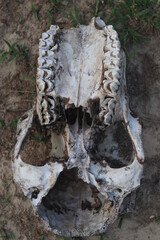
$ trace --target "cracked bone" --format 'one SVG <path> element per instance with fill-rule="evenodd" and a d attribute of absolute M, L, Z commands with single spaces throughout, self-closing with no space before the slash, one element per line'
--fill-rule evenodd
<path fill-rule="evenodd" d="M 139 186 L 143 169 L 144 154 L 141 139 L 141 126 L 137 118 L 133 117 L 130 113 L 126 91 L 125 68 L 125 55 L 120 46 L 118 35 L 112 26 L 108 26 L 99 18 L 93 18 L 88 26 L 79 25 L 76 29 L 60 30 L 58 26 L 52 26 L 47 32 L 43 33 L 40 40 L 37 76 L 37 101 L 33 108 L 24 114 L 17 124 L 17 141 L 15 146 L 12 165 L 15 182 L 20 185 L 24 193 L 31 201 L 36 214 L 43 220 L 47 228 L 56 234 L 64 236 L 90 236 L 98 233 L 102 233 L 107 229 L 108 225 L 114 222 L 125 197 Z M 36 143 L 31 134 L 45 131 L 44 142 Z M 119 129 L 122 122 L 125 126 L 125 136 L 120 138 Z M 126 154 L 124 146 L 131 150 Z M 36 149 L 35 144 L 41 144 Z M 30 160 L 28 155 L 31 150 Z"/>

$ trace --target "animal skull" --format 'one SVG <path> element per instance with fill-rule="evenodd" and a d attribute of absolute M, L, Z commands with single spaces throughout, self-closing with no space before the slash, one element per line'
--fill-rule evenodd
<path fill-rule="evenodd" d="M 89 26 L 80 25 L 76 28 L 61 31 L 58 26 L 51 26 L 49 30 L 43 34 L 40 40 L 39 49 L 37 84 L 37 104 L 19 120 L 17 130 L 17 141 L 14 152 L 13 171 L 15 181 L 22 187 L 24 194 L 30 198 L 36 212 L 51 231 L 64 236 L 86 236 L 104 232 L 107 226 L 116 219 L 120 207 L 125 197 L 139 186 L 142 173 L 142 166 L 144 155 L 141 140 L 141 126 L 136 118 L 131 115 L 128 105 L 126 92 L 125 69 L 125 55 L 121 48 L 117 33 L 112 26 L 106 26 L 100 18 L 93 18 Z M 29 129 L 32 130 L 37 114 L 42 128 L 46 130 L 49 134 L 50 147 L 46 148 L 50 156 L 49 160 L 45 159 L 43 164 L 36 164 L 39 158 L 38 148 L 33 151 L 38 154 L 33 165 L 21 160 L 21 152 L 25 147 L 24 140 L 29 134 Z M 123 121 L 129 135 L 132 148 L 132 153 L 128 161 L 128 155 L 119 152 L 119 146 L 114 137 L 119 128 L 119 121 Z"/>

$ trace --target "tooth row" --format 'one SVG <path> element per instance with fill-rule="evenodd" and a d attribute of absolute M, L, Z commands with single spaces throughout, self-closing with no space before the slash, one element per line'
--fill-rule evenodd
<path fill-rule="evenodd" d="M 55 42 L 55 36 L 59 30 L 59 26 L 51 26 L 50 29 L 42 34 L 42 38 L 40 39 L 39 48 L 39 55 L 38 62 L 37 77 L 36 81 L 37 91 L 37 111 L 40 121 L 42 125 L 50 124 L 56 120 L 55 105 L 55 73 L 57 69 L 58 63 L 57 56 L 57 52 L 58 46 Z"/>
<path fill-rule="evenodd" d="M 100 119 L 103 119 L 105 125 L 110 125 L 112 122 L 113 115 L 115 114 L 115 111 L 114 111 L 116 103 L 116 96 L 120 86 L 121 71 L 120 66 L 120 43 L 119 41 L 117 32 L 112 28 L 114 27 L 110 25 L 105 27 L 104 32 L 106 36 L 106 42 L 104 48 L 104 53 L 103 66 L 104 70 L 103 81 L 103 87 L 105 94 L 106 92 L 107 99 L 103 102 L 101 106 Z"/>
<path fill-rule="evenodd" d="M 110 25 L 105 27 L 105 31 L 107 35 L 106 41 L 104 49 L 104 57 L 103 61 L 104 73 L 104 79 L 103 83 L 105 84 L 105 81 L 110 79 L 110 80 L 114 81 L 117 83 L 118 80 L 119 82 L 121 72 L 120 69 L 120 43 L 119 41 L 117 32 L 112 28 L 114 27 Z M 112 75 L 112 79 L 109 78 L 111 77 L 108 75 Z M 108 93 L 108 90 L 107 91 Z"/>
<path fill-rule="evenodd" d="M 115 99 L 111 98 L 107 98 L 102 102 L 101 107 L 101 113 L 100 111 L 99 116 L 100 120 L 104 121 L 105 126 L 106 125 L 110 125 L 112 123 L 112 119 L 115 111 L 116 101 Z"/>

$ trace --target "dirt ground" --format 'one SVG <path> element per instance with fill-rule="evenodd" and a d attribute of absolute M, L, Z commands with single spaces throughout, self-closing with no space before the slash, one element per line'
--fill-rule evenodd
<path fill-rule="evenodd" d="M 15 141 L 17 120 L 21 117 L 24 112 L 31 108 L 36 95 L 35 86 L 35 81 L 39 39 L 43 31 L 47 30 L 47 16 L 46 9 L 49 8 L 49 1 L 45 0 L 35 0 L 31 1 L 25 0 L 0 0 L 0 49 L 4 51 L 8 49 L 3 40 L 4 39 L 11 43 L 19 40 L 20 44 L 25 44 L 27 47 L 27 61 L 16 64 L 14 60 L 7 64 L 4 62 L 0 64 L 0 240 L 14 239 L 19 240 L 51 240 L 60 238 L 45 230 L 44 226 L 40 219 L 34 215 L 30 201 L 26 199 L 19 187 L 14 184 L 11 168 L 11 156 Z M 140 188 L 136 191 L 135 198 L 135 202 L 132 213 L 123 217 L 123 221 L 121 228 L 117 228 L 121 219 L 121 215 L 113 225 L 109 227 L 107 233 L 101 236 L 86 238 L 92 240 L 97 239 L 116 240 L 120 239 L 127 240 L 144 240 L 149 239 L 156 240 L 160 239 L 160 200 L 160 109 L 160 77 L 160 35 L 154 34 L 150 40 L 138 44 L 136 50 L 136 56 L 131 58 L 127 70 L 127 84 L 131 110 L 139 117 L 143 127 L 143 142 L 145 153 L 145 159 L 143 179 Z M 62 27 L 67 28 L 74 25 L 69 17 L 69 10 L 73 8 L 72 1 L 62 1 L 63 3 L 53 10 L 52 21 L 53 24 L 57 23 Z M 80 0 L 76 2 L 81 12 L 84 22 L 88 23 L 92 16 L 86 1 Z M 32 8 L 32 2 L 38 11 L 38 21 L 34 16 Z M 128 52 L 133 50 L 128 48 Z"/>

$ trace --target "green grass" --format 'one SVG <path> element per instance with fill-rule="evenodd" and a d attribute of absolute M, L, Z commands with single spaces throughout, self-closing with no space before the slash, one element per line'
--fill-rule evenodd
<path fill-rule="evenodd" d="M 33 3 L 32 4 L 32 12 L 35 19 L 38 20 L 38 13 Z"/>
<path fill-rule="evenodd" d="M 10 231 L 6 230 L 3 228 L 0 230 L 0 239 L 5 240 L 15 240 L 15 238 L 14 234 Z"/>
<path fill-rule="evenodd" d="M 0 126 L 3 127 L 5 126 L 5 123 L 4 119 L 0 119 Z"/>
<path fill-rule="evenodd" d="M 16 117 L 15 119 L 11 121 L 9 125 L 10 129 L 12 129 L 16 127 L 18 122 L 18 119 Z"/>
<path fill-rule="evenodd" d="M 6 189 L 7 189 L 8 186 L 6 182 L 4 182 L 6 181 L 2 179 L 2 184 L 5 190 Z"/>
<path fill-rule="evenodd" d="M 158 17 L 158 13 L 159 5 L 157 0 L 129 0 L 117 1 L 105 0 L 103 1 L 97 0 L 95 5 L 90 5 L 90 9 L 91 9 L 95 16 L 100 16 L 105 21 L 107 25 L 110 24 L 114 26 L 120 36 L 120 40 L 123 46 L 130 42 L 134 44 L 141 40 L 148 38 L 148 35 L 152 33 L 153 29 L 159 29 Z"/>
<path fill-rule="evenodd" d="M 62 2 L 63 3 L 64 1 L 64 3 L 67 1 L 57 0 L 49 0 L 50 5 L 48 9 L 46 10 L 47 16 L 48 17 L 47 20 L 47 24 L 49 27 L 52 23 L 53 25 L 53 11 L 57 6 L 59 4 Z"/>
<path fill-rule="evenodd" d="M 6 40 L 3 41 L 7 44 L 8 48 L 8 51 L 3 51 L 0 57 L 0 62 L 6 61 L 6 63 L 8 63 L 15 59 L 16 63 L 17 64 L 21 62 L 19 61 L 25 60 L 27 56 L 27 49 L 25 45 L 23 45 L 23 46 L 18 43 L 18 41 L 17 41 L 12 44 L 10 43 Z"/>
<path fill-rule="evenodd" d="M 40 143 L 44 141 L 45 139 L 42 133 L 38 133 L 40 134 L 37 136 L 36 136 L 32 133 L 31 137 L 32 139 L 33 140 Z"/>
<path fill-rule="evenodd" d="M 155 222 L 159 224 L 160 222 L 160 216 L 159 216 L 155 218 Z"/>
<path fill-rule="evenodd" d="M 75 2 L 74 3 L 74 11 L 73 12 L 71 11 L 69 12 L 69 16 L 72 21 L 73 21 L 74 25 L 75 26 L 76 26 L 81 22 L 79 10 Z"/>
<path fill-rule="evenodd" d="M 120 219 L 118 224 L 118 228 L 121 229 L 122 227 L 123 221 L 124 223 L 124 219 L 128 219 L 130 217 L 129 213 L 126 213 L 122 215 L 121 214 Z"/>
<path fill-rule="evenodd" d="M 44 240 L 44 236 L 40 236 L 39 240 Z"/>

